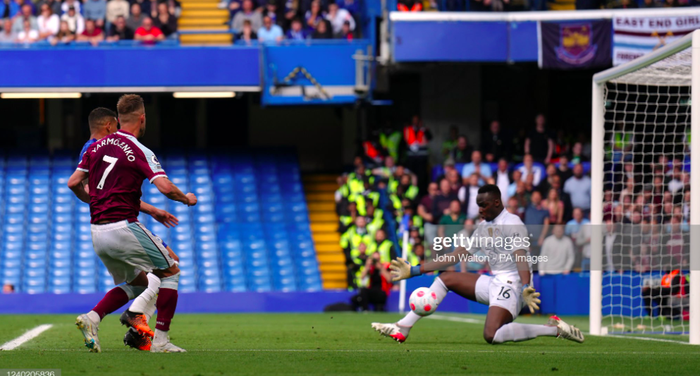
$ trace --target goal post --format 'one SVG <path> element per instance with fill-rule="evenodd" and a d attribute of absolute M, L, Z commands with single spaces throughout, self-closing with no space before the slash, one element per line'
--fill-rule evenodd
<path fill-rule="evenodd" d="M 700 29 L 631 62 L 594 74 L 592 86 L 591 187 L 591 217 L 590 330 L 591 335 L 605 335 L 609 330 L 604 321 L 623 332 L 662 334 L 688 334 L 690 344 L 700 344 L 700 168 L 689 168 L 700 165 Z M 689 292 L 681 305 L 688 314 L 679 319 L 677 314 L 664 314 L 660 304 L 658 316 L 646 313 L 651 305 L 637 295 L 655 278 L 669 269 L 681 269 L 688 280 Z M 620 217 L 638 213 L 637 208 L 651 206 L 651 218 L 666 218 L 660 222 L 649 220 L 649 227 L 639 227 L 644 231 L 658 229 L 669 242 L 655 248 L 644 247 L 640 254 L 633 255 L 635 245 L 642 244 L 634 235 L 634 226 L 640 221 L 618 221 Z M 629 254 L 619 255 L 623 266 L 611 267 L 613 243 L 614 236 L 606 237 L 605 233 L 630 229 L 627 247 L 620 247 Z M 649 249 L 670 250 L 676 245 L 682 254 L 676 258 L 670 257 L 649 266 L 649 260 L 662 260 L 664 255 L 659 255 L 658 259 L 648 255 Z M 639 203 L 630 205 L 625 194 L 640 199 Z M 664 189 L 680 178 L 669 195 Z M 620 205 L 622 209 L 612 215 L 609 209 Z M 644 188 L 634 186 L 638 177 Z M 666 316 L 673 316 L 672 322 L 664 321 Z M 655 200 L 648 201 L 647 190 Z M 622 194 L 609 186 L 621 188 Z M 672 161 L 665 163 L 668 155 Z M 664 187 L 657 192 L 657 185 Z"/>

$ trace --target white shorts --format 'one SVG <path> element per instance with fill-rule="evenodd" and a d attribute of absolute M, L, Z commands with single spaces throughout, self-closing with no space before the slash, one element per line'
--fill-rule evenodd
<path fill-rule="evenodd" d="M 513 320 L 517 317 L 523 306 L 523 302 L 521 296 L 522 283 L 518 274 L 501 274 L 496 276 L 481 275 L 476 282 L 475 293 L 477 302 L 490 306 L 495 306 L 503 308 L 509 311 L 512 315 Z"/>
<path fill-rule="evenodd" d="M 150 272 L 157 269 L 166 269 L 176 264 L 160 238 L 156 237 L 139 222 L 130 223 L 125 220 L 118 222 L 100 225 L 91 224 L 91 230 L 94 250 L 106 267 L 117 285 L 126 282 L 132 282 L 141 272 Z"/>

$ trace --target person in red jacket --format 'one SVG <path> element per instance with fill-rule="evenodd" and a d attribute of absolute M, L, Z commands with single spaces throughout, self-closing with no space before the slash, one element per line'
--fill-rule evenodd
<path fill-rule="evenodd" d="M 674 270 L 667 273 L 662 277 L 660 286 L 652 287 L 647 286 L 642 289 L 642 295 L 644 302 L 644 306 L 649 316 L 654 317 L 654 302 L 659 308 L 659 312 L 658 316 L 673 318 L 681 318 L 683 314 L 683 310 L 682 306 L 672 304 L 672 298 L 683 298 L 688 296 L 689 290 L 688 282 L 686 278 L 680 270 Z"/>

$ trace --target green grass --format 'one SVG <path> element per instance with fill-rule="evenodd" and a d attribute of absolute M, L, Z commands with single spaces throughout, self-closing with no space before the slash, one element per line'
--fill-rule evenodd
<path fill-rule="evenodd" d="M 184 354 L 151 354 L 125 348 L 121 342 L 125 329 L 119 325 L 117 315 L 108 316 L 101 325 L 100 336 L 103 354 L 89 353 L 83 346 L 82 337 L 74 325 L 75 315 L 24 315 L 0 316 L 0 343 L 7 341 L 40 324 L 54 324 L 53 328 L 15 350 L 0 352 L 0 368 L 60 368 L 64 375 L 205 375 L 257 374 L 455 374 L 466 375 L 489 374 L 507 375 L 542 374 L 565 375 L 580 374 L 593 375 L 660 374 L 671 371 L 676 375 L 697 374 L 700 367 L 700 347 L 672 343 L 635 340 L 630 338 L 588 337 L 584 345 L 553 338 L 540 338 L 526 342 L 490 346 L 482 340 L 482 325 L 436 319 L 424 319 L 416 326 L 406 344 L 398 344 L 373 332 L 369 324 L 373 321 L 392 322 L 400 317 L 395 314 L 239 314 L 177 315 L 171 333 L 172 342 L 189 350 Z M 587 331 L 587 318 L 570 316 L 569 321 Z M 518 322 L 542 323 L 547 320 L 543 317 L 521 317 Z M 446 316 L 483 320 L 483 316 L 442 314 Z"/>

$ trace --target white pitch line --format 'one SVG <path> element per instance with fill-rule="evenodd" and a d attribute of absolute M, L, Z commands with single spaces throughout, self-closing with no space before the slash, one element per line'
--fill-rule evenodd
<path fill-rule="evenodd" d="M 549 355 L 572 354 L 568 351 L 514 350 L 455 350 L 433 349 L 408 349 L 403 345 L 397 345 L 395 349 L 193 349 L 188 349 L 188 353 L 216 353 L 220 352 L 224 353 L 228 352 L 233 353 L 248 353 L 252 352 L 261 353 L 309 353 L 313 352 L 318 353 L 324 352 L 325 353 L 387 353 L 393 354 L 406 352 L 413 353 L 459 353 L 463 354 L 470 353 L 488 353 L 511 354 L 542 354 Z M 598 351 L 576 351 L 576 354 L 599 355 L 676 355 L 679 353 L 675 351 L 660 352 L 658 351 L 627 351 L 620 352 Z M 86 352 L 86 349 L 42 349 L 41 352 Z M 116 349 L 102 350 L 105 352 L 127 352 L 136 353 L 135 349 Z"/>
<path fill-rule="evenodd" d="M 429 318 L 440 320 L 458 322 L 474 324 L 484 324 L 484 321 L 482 320 L 473 319 L 469 318 L 458 317 L 439 315 L 434 314 L 426 317 Z"/>
<path fill-rule="evenodd" d="M 0 351 L 7 351 L 12 350 L 31 340 L 35 338 L 41 334 L 45 331 L 50 329 L 54 325 L 48 324 L 44 324 L 34 328 L 20 336 L 0 346 Z"/>
<path fill-rule="evenodd" d="M 608 334 L 604 336 L 601 337 L 606 337 L 626 339 L 631 339 L 638 340 L 659 342 L 681 344 L 687 345 L 690 343 L 676 340 L 646 337 L 630 336 Z M 469 318 L 455 317 L 451 316 L 437 315 L 434 314 L 426 317 L 440 320 L 458 322 L 474 324 L 482 324 L 485 322 L 478 320 Z M 583 332 L 589 335 L 591 334 L 587 332 Z"/>

